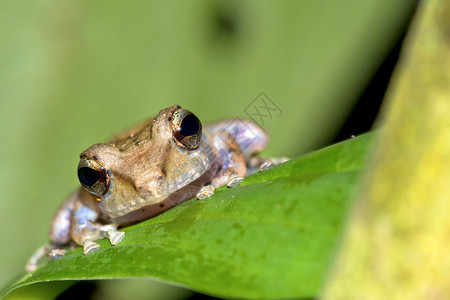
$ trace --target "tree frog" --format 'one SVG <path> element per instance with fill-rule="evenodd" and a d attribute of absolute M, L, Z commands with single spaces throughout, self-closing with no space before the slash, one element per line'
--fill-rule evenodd
<path fill-rule="evenodd" d="M 107 237 L 112 245 L 117 245 L 124 237 L 125 233 L 118 230 L 118 228 L 155 216 L 194 196 L 201 200 L 214 194 L 214 190 L 221 186 L 235 187 L 249 174 L 282 162 L 286 159 L 265 160 L 254 155 L 266 147 L 269 139 L 265 131 L 252 121 L 237 119 L 218 122 L 203 127 L 200 120 L 191 112 L 176 105 L 160 111 L 155 117 L 117 135 L 108 142 L 93 145 L 81 153 L 77 172 L 81 187 L 67 198 L 57 212 L 50 226 L 50 244 L 42 247 L 31 257 L 26 267 L 29 271 L 35 270 L 41 257 L 47 254 L 54 258 L 64 255 L 66 247 L 73 242 L 83 247 L 84 254 L 88 254 L 100 248 L 96 241 Z"/>

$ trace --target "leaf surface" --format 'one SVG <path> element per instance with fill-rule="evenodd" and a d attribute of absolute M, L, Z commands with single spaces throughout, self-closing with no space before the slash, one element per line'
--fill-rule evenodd
<path fill-rule="evenodd" d="M 222 297 L 271 298 L 294 298 L 315 296 L 319 290 L 335 249 L 349 206 L 354 195 L 372 138 L 372 134 L 366 134 L 290 161 L 261 173 L 246 178 L 240 186 L 230 189 L 220 188 L 214 196 L 206 200 L 190 200 L 156 217 L 123 229 L 127 234 L 120 244 L 113 247 L 106 240 L 100 241 L 101 249 L 89 255 L 83 255 L 79 247 L 61 259 L 49 262 L 2 291 L 3 296 L 14 290 L 10 297 L 19 296 L 23 286 L 41 282 L 71 280 L 110 279 L 137 277 L 148 277 L 188 287 L 201 292 Z"/>

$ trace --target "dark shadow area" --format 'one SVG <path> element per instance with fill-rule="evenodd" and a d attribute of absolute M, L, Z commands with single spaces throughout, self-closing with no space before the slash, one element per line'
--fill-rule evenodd
<path fill-rule="evenodd" d="M 95 299 L 94 295 L 98 287 L 98 285 L 93 281 L 81 281 L 73 285 L 62 293 L 56 298 L 57 300 L 80 299 Z"/>
<path fill-rule="evenodd" d="M 222 298 L 218 298 L 214 297 L 199 293 L 195 293 L 191 295 L 190 296 L 185 298 L 185 300 L 215 300 L 220 299 Z"/>
<path fill-rule="evenodd" d="M 410 14 L 409 19 L 403 30 L 402 34 L 384 60 L 362 94 L 343 125 L 335 137 L 329 144 L 333 144 L 348 139 L 353 135 L 356 136 L 373 129 L 374 123 L 380 111 L 381 106 L 389 84 L 398 61 L 407 32 L 416 11 L 418 3 L 417 2 L 414 10 Z"/>

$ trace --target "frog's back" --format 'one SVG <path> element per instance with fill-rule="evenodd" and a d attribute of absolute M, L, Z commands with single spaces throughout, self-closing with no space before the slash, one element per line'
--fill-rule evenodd
<path fill-rule="evenodd" d="M 113 145 L 122 151 L 125 151 L 132 147 L 137 145 L 144 141 L 149 139 L 151 135 L 151 129 L 153 118 L 144 121 L 128 129 L 117 134 L 110 139 L 107 144 Z"/>

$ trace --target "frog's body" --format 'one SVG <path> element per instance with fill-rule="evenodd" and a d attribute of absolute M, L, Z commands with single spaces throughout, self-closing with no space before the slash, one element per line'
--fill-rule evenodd
<path fill-rule="evenodd" d="M 178 106 L 173 106 L 163 110 L 155 117 L 117 135 L 107 143 L 94 145 L 82 152 L 78 172 L 79 178 L 83 187 L 71 194 L 58 211 L 53 220 L 50 231 L 51 248 L 41 250 L 31 258 L 27 266 L 27 270 L 34 270 L 41 256 L 46 253 L 58 257 L 62 252 L 58 249 L 72 241 L 82 246 L 85 255 L 99 248 L 96 240 L 108 238 L 114 246 L 122 240 L 124 233 L 117 230 L 118 226 L 123 226 L 152 217 L 196 195 L 199 199 L 211 196 L 215 188 L 225 185 L 232 187 L 240 183 L 246 175 L 255 170 L 263 161 L 252 156 L 267 146 L 268 137 L 262 128 L 250 121 L 237 119 L 219 122 L 202 128 L 200 121 L 190 112 Z"/>

